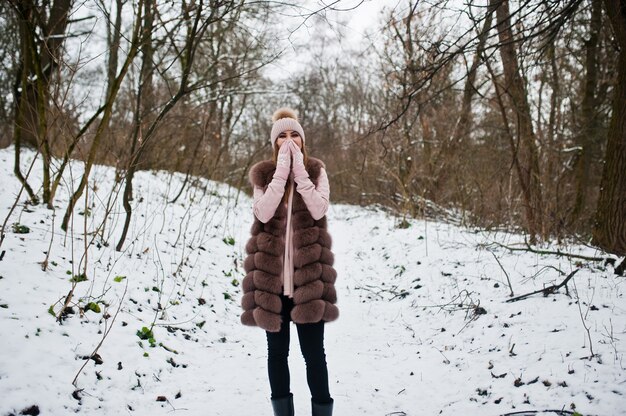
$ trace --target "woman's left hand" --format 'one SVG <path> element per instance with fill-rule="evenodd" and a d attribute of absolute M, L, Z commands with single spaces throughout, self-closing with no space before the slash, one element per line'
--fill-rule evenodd
<path fill-rule="evenodd" d="M 289 145 L 293 159 L 292 169 L 294 173 L 294 177 L 308 177 L 308 173 L 306 171 L 304 164 L 304 156 L 299 146 L 292 141 L 287 145 Z"/>

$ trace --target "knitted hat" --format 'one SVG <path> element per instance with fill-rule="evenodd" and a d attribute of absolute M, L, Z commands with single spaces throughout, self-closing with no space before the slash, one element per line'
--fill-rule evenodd
<path fill-rule="evenodd" d="M 304 144 L 305 140 L 305 135 L 302 127 L 298 122 L 296 113 L 293 109 L 287 108 L 280 108 L 275 111 L 272 118 L 273 124 L 271 132 L 271 139 L 272 147 L 274 147 L 277 138 L 279 134 L 287 130 L 297 131 L 300 135 Z"/>

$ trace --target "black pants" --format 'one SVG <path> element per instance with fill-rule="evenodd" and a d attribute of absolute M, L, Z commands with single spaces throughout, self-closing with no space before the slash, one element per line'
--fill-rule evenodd
<path fill-rule="evenodd" d="M 305 360 L 306 366 L 307 380 L 313 401 L 321 404 L 332 402 L 329 391 L 327 366 L 324 348 L 324 321 L 316 323 L 308 324 L 296 324 L 301 350 Z M 278 399 L 290 395 L 290 377 L 288 363 L 290 336 L 290 313 L 293 306 L 293 300 L 282 295 L 282 313 L 283 321 L 279 332 L 266 332 L 268 344 L 268 370 L 272 399 Z"/>

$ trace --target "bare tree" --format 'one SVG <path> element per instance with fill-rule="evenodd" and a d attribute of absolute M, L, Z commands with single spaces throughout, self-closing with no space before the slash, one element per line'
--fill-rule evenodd
<path fill-rule="evenodd" d="M 442 143 L 441 148 L 436 157 L 436 171 L 434 174 L 434 191 L 438 193 L 443 192 L 448 179 L 455 171 L 454 167 L 459 165 L 460 162 L 457 156 L 459 149 L 463 147 L 469 137 L 471 127 L 472 115 L 472 101 L 477 90 L 476 83 L 478 70 L 484 55 L 486 45 L 492 26 L 492 18 L 496 5 L 490 4 L 484 17 L 476 20 L 479 22 L 482 18 L 483 23 L 482 27 L 478 33 L 478 41 L 471 65 L 468 69 L 464 85 L 461 109 L 458 117 L 455 123 L 452 135 Z"/>
<path fill-rule="evenodd" d="M 102 112 L 102 117 L 99 122 L 85 163 L 85 169 L 80 182 L 77 188 L 70 198 L 61 226 L 62 230 L 66 230 L 75 205 L 82 194 L 87 185 L 90 172 L 95 160 L 98 147 L 106 131 L 113 109 L 114 100 L 119 90 L 131 64 L 138 52 L 141 41 L 144 8 L 145 2 L 141 0 L 138 4 L 134 22 L 133 30 L 128 52 L 124 62 L 115 79 L 107 95 L 105 104 L 97 113 Z M 95 114 L 87 124 L 90 124 L 97 119 Z"/>
<path fill-rule="evenodd" d="M 585 73 L 584 90 L 581 108 L 581 126 L 577 136 L 580 149 L 576 167 L 576 195 L 570 221 L 573 223 L 579 220 L 588 204 L 588 191 L 593 149 L 599 141 L 598 136 L 602 133 L 600 129 L 600 122 L 598 114 L 599 100 L 597 96 L 599 70 L 598 66 L 599 52 L 599 39 L 602 28 L 602 4 L 598 1 L 592 1 L 588 40 L 585 41 Z"/>
<path fill-rule="evenodd" d="M 444 29 L 438 37 L 438 27 L 422 21 L 418 26 L 430 29 L 428 37 L 420 36 L 410 29 L 410 22 L 417 16 L 427 16 L 428 9 L 411 1 L 403 2 L 405 15 L 390 18 L 388 26 L 399 51 L 406 56 L 405 62 L 390 62 L 387 66 L 393 68 L 383 82 L 384 87 L 397 84 L 396 108 L 385 106 L 390 115 L 381 125 L 381 132 L 393 142 L 399 132 L 421 144 L 416 178 L 419 185 L 409 193 L 425 189 L 427 198 L 456 206 L 469 206 L 475 215 L 496 214 L 493 220 L 522 224 L 533 241 L 560 233 L 567 212 L 571 210 L 571 161 L 573 133 L 579 112 L 565 112 L 566 98 L 572 99 L 580 68 L 571 48 L 579 45 L 571 36 L 584 36 L 585 30 L 569 24 L 589 9 L 580 7 L 582 0 L 567 0 L 553 3 L 535 2 L 515 3 L 516 7 L 509 11 L 509 1 L 491 0 L 484 5 L 471 2 L 458 16 L 469 16 L 473 34 L 461 27 L 454 36 Z M 444 115 L 450 125 L 450 114 L 455 121 L 449 133 L 435 120 Z M 490 89 L 480 71 L 485 63 L 490 63 L 488 70 L 493 85 Z M 445 108 L 437 107 L 437 102 L 447 95 L 455 97 Z M 437 74 L 450 73 L 451 69 L 455 75 L 442 83 L 437 80 Z M 511 158 L 514 175 L 509 175 L 509 166 L 501 163 L 503 156 Z M 399 161 L 401 172 L 409 172 L 410 163 Z M 496 11 L 495 37 L 492 33 L 491 16 Z M 472 104 L 478 108 L 471 130 Z M 456 94 L 455 86 L 463 81 L 462 95 Z M 518 215 L 517 201 L 521 201 L 523 217 Z M 446 3 L 434 1 L 437 6 L 447 9 Z M 470 64 L 462 65 L 468 56 L 473 58 Z M 463 152 L 456 156 L 461 139 Z M 415 131 L 415 115 L 421 128 Z M 499 51 L 501 64 L 493 59 Z M 587 193 L 594 182 L 590 181 L 585 187 Z M 603 102 L 602 94 L 598 94 L 598 106 Z M 420 58 L 422 53 L 430 53 L 428 59 Z M 501 144 L 508 144 L 508 156 Z M 480 10 L 477 19 L 472 11 Z M 489 101 L 493 91 L 496 100 Z M 473 104 L 472 96 L 480 97 Z M 499 121 L 492 117 L 499 113 Z M 497 73 L 502 67 L 503 76 Z M 549 99 L 543 100 L 547 92 Z"/>
<path fill-rule="evenodd" d="M 8 146 L 12 143 L 15 104 L 13 98 L 18 96 L 17 94 L 21 84 L 21 77 L 16 75 L 19 69 L 19 55 L 14 52 L 19 49 L 19 40 L 18 21 L 15 14 L 11 6 L 8 2 L 0 2 L 0 33 L 3 33 L 0 37 L 0 148 L 4 148 Z"/>
<path fill-rule="evenodd" d="M 116 247 L 118 251 L 122 249 L 130 224 L 132 213 L 132 208 L 129 202 L 132 198 L 132 182 L 135 173 L 139 168 L 144 153 L 157 134 L 157 130 L 162 124 L 165 118 L 178 102 L 191 93 L 199 89 L 211 91 L 214 86 L 232 79 L 243 77 L 248 69 L 232 71 L 215 77 L 193 79 L 193 70 L 199 47 L 207 31 L 215 25 L 219 28 L 225 21 L 227 16 L 234 14 L 233 19 L 237 20 L 237 14 L 241 12 L 241 8 L 245 6 L 244 2 L 237 4 L 230 2 L 214 1 L 206 7 L 201 3 L 193 6 L 182 3 L 181 21 L 184 32 L 185 41 L 182 47 L 177 50 L 176 60 L 180 66 L 180 80 L 174 93 L 161 108 L 157 115 L 143 127 L 141 122 L 136 122 L 137 134 L 137 147 L 133 148 L 125 177 L 124 204 L 126 215 L 123 231 Z M 142 73 L 142 84 L 145 88 L 148 73 Z M 219 125 L 210 130 L 216 132 L 221 132 L 223 128 Z M 221 118 L 222 122 L 229 122 L 229 118 Z M 217 56 L 214 64 L 218 63 L 221 56 Z M 228 147 L 223 147 L 224 151 L 228 151 Z"/>
<path fill-rule="evenodd" d="M 49 108 L 49 94 L 52 77 L 60 63 L 63 43 L 71 5 L 71 0 L 56 0 L 51 3 L 30 1 L 11 1 L 12 6 L 19 20 L 21 66 L 19 72 L 21 88 L 15 90 L 16 102 L 14 137 L 16 151 L 15 174 L 22 182 L 33 200 L 37 199 L 21 174 L 19 166 L 19 154 L 22 140 L 40 149 L 43 161 L 43 202 L 51 205 L 51 167 L 51 147 L 48 126 L 47 115 Z"/>
<path fill-rule="evenodd" d="M 497 26 L 500 43 L 500 49 L 505 79 L 504 91 L 509 97 L 514 114 L 515 136 L 514 162 L 516 166 L 525 201 L 526 220 L 531 243 L 535 243 L 538 235 L 544 238 L 545 234 L 543 227 L 543 199 L 541 187 L 538 153 L 535 134 L 533 128 L 530 107 L 528 103 L 526 88 L 520 71 L 517 54 L 515 50 L 515 41 L 512 31 L 508 0 L 492 0 L 491 4 L 496 6 Z"/>
<path fill-rule="evenodd" d="M 609 252 L 622 256 L 626 256 L 626 16 L 623 1 L 617 0 L 604 0 L 604 5 L 610 20 L 612 29 L 619 48 L 617 83 L 614 91 L 611 123 L 609 127 L 605 161 L 596 215 L 596 223 L 594 229 L 594 242 L 600 247 Z"/>

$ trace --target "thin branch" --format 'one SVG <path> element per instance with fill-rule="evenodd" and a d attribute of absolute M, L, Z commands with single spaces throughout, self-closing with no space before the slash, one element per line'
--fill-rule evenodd
<path fill-rule="evenodd" d="M 512 297 L 514 296 L 514 292 L 512 286 L 509 275 L 506 270 L 502 265 L 501 263 L 495 254 L 496 253 L 490 252 L 493 256 L 497 262 L 504 273 L 507 279 L 508 284 L 511 291 L 510 296 Z"/>
<path fill-rule="evenodd" d="M 89 357 L 93 357 L 97 353 L 99 349 L 103 344 L 105 340 L 109 334 L 118 315 L 121 309 L 128 287 L 128 279 L 127 279 L 125 288 L 121 298 L 117 309 L 115 314 L 112 319 L 109 327 L 105 329 L 102 338 Z M 78 371 L 75 376 L 72 382 L 73 386 L 77 386 L 76 383 L 79 376 L 82 371 L 89 361 L 89 359 L 86 359 L 85 362 Z M 105 318 L 105 326 L 107 322 Z"/>
<path fill-rule="evenodd" d="M 599 262 L 603 261 L 612 260 L 611 258 L 607 257 L 594 257 L 574 254 L 563 252 L 559 250 L 554 251 L 544 250 L 540 250 L 532 248 L 527 242 L 526 244 L 526 248 L 517 248 L 508 246 L 495 242 L 494 244 L 511 251 L 524 251 L 533 253 L 537 254 L 562 256 L 569 258 L 575 258 L 590 261 Z"/>
<path fill-rule="evenodd" d="M 545 296 L 555 292 L 559 289 L 567 284 L 568 282 L 580 269 L 576 269 L 568 275 L 559 285 L 552 285 L 539 290 L 522 295 L 506 300 L 507 303 L 509 303 L 525 299 L 533 295 L 541 293 Z"/>

